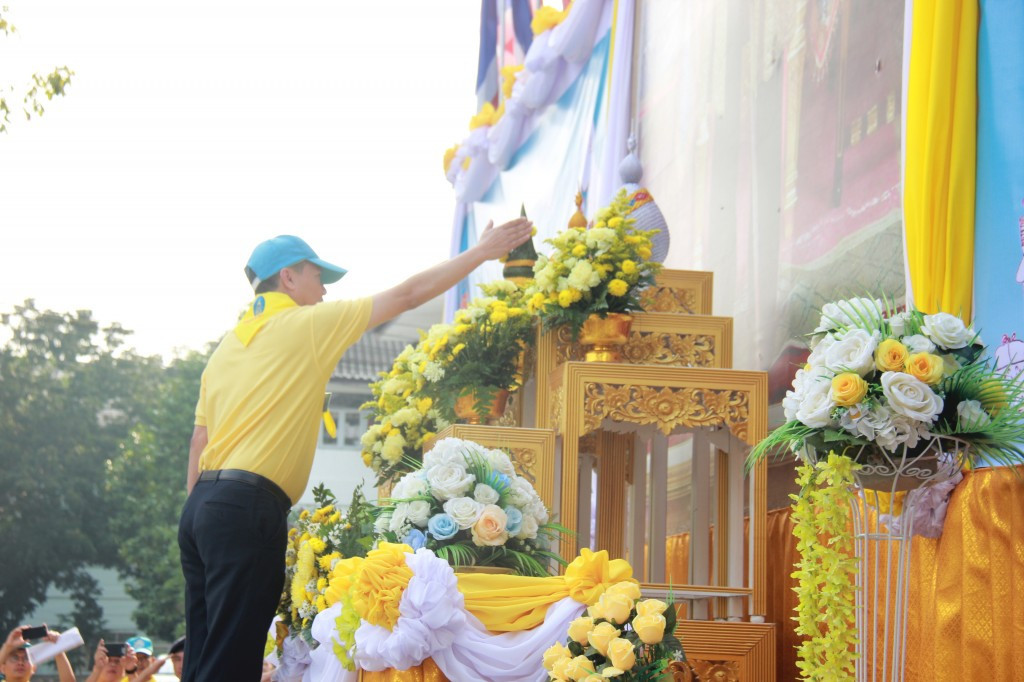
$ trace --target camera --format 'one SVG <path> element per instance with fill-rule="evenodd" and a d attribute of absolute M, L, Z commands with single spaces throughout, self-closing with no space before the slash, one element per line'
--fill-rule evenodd
<path fill-rule="evenodd" d="M 48 630 L 46 624 L 39 626 L 30 626 L 22 629 L 21 633 L 24 640 L 34 640 L 46 637 Z"/>
<path fill-rule="evenodd" d="M 122 641 L 117 643 L 105 643 L 108 658 L 119 658 L 125 656 L 125 645 Z"/>

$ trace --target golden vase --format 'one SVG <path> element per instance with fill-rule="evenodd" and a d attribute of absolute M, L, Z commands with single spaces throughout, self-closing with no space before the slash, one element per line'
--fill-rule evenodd
<path fill-rule="evenodd" d="M 622 358 L 622 348 L 628 340 L 633 317 L 624 313 L 608 313 L 605 318 L 595 314 L 590 315 L 584 323 L 580 331 L 579 340 L 586 350 L 584 358 L 586 362 L 620 362 Z"/>
<path fill-rule="evenodd" d="M 457 417 L 468 424 L 477 425 L 481 423 L 481 415 L 477 412 L 478 399 L 475 392 L 457 397 L 454 409 Z M 504 414 L 509 394 L 508 390 L 502 389 L 495 392 L 484 418 L 490 421 L 497 420 Z"/>

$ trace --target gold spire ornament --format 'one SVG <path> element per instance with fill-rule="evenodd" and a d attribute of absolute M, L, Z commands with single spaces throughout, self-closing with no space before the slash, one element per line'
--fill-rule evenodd
<path fill-rule="evenodd" d="M 511 281 L 524 288 L 533 278 L 533 267 L 537 259 L 537 254 L 531 237 L 527 241 L 511 250 L 504 259 L 503 278 Z M 521 217 L 527 217 L 524 204 L 521 208 Z"/>
<path fill-rule="evenodd" d="M 588 227 L 588 222 L 583 212 L 582 207 L 583 199 L 582 192 L 578 190 L 575 200 L 577 210 L 571 217 L 568 223 L 568 227 L 573 228 L 579 227 L 585 229 Z"/>

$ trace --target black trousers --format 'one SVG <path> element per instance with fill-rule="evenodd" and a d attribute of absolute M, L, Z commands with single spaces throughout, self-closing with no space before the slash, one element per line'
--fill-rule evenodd
<path fill-rule="evenodd" d="M 243 482 L 218 480 L 197 482 L 185 503 L 180 521 L 178 539 L 186 588 L 186 638 L 183 682 L 259 681 L 268 632 L 281 596 L 284 581 L 288 506 L 271 492 Z"/>

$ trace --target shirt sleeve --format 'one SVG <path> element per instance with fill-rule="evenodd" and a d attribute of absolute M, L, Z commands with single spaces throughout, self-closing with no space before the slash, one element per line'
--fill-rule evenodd
<path fill-rule="evenodd" d="M 195 419 L 194 424 L 197 426 L 207 426 L 205 405 L 206 391 L 206 373 L 205 369 L 201 376 L 200 394 L 195 409 Z"/>
<path fill-rule="evenodd" d="M 312 330 L 314 350 L 317 363 L 323 371 L 332 371 L 346 350 L 360 338 L 367 328 L 372 310 L 372 297 L 359 299 L 327 302 L 312 306 Z"/>

